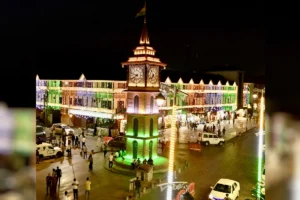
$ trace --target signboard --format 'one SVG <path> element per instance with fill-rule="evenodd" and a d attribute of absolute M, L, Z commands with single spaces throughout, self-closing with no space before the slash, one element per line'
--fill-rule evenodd
<path fill-rule="evenodd" d="M 168 186 L 172 185 L 172 190 L 179 190 L 178 194 L 177 194 L 175 199 L 173 200 L 180 200 L 181 195 L 187 191 L 188 192 L 193 196 L 195 195 L 195 184 L 196 183 L 192 182 L 188 184 L 188 182 L 173 182 L 171 183 L 165 183 L 157 185 L 159 188 L 160 186 L 160 190 L 163 191 L 168 188 Z"/>

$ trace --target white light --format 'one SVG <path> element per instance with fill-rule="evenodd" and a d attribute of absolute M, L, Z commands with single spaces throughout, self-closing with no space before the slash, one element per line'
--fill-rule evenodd
<path fill-rule="evenodd" d="M 172 183 L 173 182 L 174 170 L 174 161 L 175 151 L 176 133 L 176 119 L 177 121 L 176 114 L 176 107 L 173 103 L 172 115 L 171 128 L 170 142 L 169 153 L 169 158 L 168 175 L 168 183 Z M 167 189 L 167 200 L 172 200 L 172 188 L 170 184 Z M 175 93 L 174 95 L 176 95 Z"/>
<path fill-rule="evenodd" d="M 69 114 L 78 115 L 88 116 L 92 117 L 107 118 L 111 119 L 112 118 L 112 114 L 106 113 L 102 113 L 98 112 L 88 111 L 80 110 L 70 109 L 69 112 Z"/>

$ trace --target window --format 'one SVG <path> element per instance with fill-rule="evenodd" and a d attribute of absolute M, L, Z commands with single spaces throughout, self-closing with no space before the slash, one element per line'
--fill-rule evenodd
<path fill-rule="evenodd" d="M 204 133 L 203 138 L 208 138 L 208 136 L 209 135 L 205 134 Z"/>
<path fill-rule="evenodd" d="M 134 112 L 137 113 L 138 113 L 139 109 L 139 98 L 140 97 L 136 96 L 134 98 Z"/>
<path fill-rule="evenodd" d="M 133 159 L 137 159 L 138 148 L 138 144 L 137 141 L 133 141 Z"/>
<path fill-rule="evenodd" d="M 214 135 L 214 138 L 218 138 L 218 136 Z"/>
<path fill-rule="evenodd" d="M 149 158 L 152 158 L 152 156 L 153 150 L 152 152 L 153 148 L 153 141 L 150 141 L 149 144 Z"/>
<path fill-rule="evenodd" d="M 153 113 L 154 99 L 153 95 L 152 97 L 151 95 L 150 104 L 150 113 Z"/>
<path fill-rule="evenodd" d="M 134 136 L 137 137 L 138 135 L 138 120 L 136 117 L 133 122 L 133 128 Z"/>
<path fill-rule="evenodd" d="M 153 119 L 150 119 L 150 131 L 149 129 L 150 133 L 150 136 L 153 136 Z"/>

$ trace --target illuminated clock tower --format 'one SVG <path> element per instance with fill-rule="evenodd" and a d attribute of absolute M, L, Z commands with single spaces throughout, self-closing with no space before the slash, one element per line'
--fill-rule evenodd
<path fill-rule="evenodd" d="M 144 18 L 144 24 L 139 43 L 140 45 L 133 50 L 134 56 L 129 58 L 127 62 L 122 62 L 122 67 L 127 67 L 127 83 L 128 87 L 127 94 L 127 127 L 126 136 L 127 142 L 126 146 L 127 156 L 124 158 L 131 161 L 135 158 L 146 159 L 152 158 L 154 162 L 154 167 L 164 163 L 166 159 L 157 155 L 157 147 L 159 134 L 158 131 L 158 122 L 159 112 L 158 107 L 155 101 L 155 97 L 159 94 L 160 82 L 160 75 L 161 69 L 166 67 L 166 64 L 160 62 L 160 59 L 155 57 L 155 50 L 149 46 L 150 44 L 146 23 L 146 18 Z"/>

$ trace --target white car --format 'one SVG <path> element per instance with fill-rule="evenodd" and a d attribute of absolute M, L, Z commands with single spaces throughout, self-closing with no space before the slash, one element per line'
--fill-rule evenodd
<path fill-rule="evenodd" d="M 52 156 L 61 157 L 63 154 L 62 149 L 59 147 L 53 147 L 52 144 L 46 143 L 43 143 L 36 145 L 36 149 L 37 149 L 41 158 L 52 157 Z"/>
<path fill-rule="evenodd" d="M 211 200 L 223 200 L 226 196 L 227 193 L 231 199 L 234 200 L 238 199 L 240 190 L 240 186 L 239 182 L 233 180 L 221 178 L 215 185 L 216 186 L 211 187 L 212 190 L 209 195 L 208 199 Z"/>
<path fill-rule="evenodd" d="M 65 124 L 59 123 L 55 123 L 57 124 L 53 124 L 51 128 L 52 132 L 55 134 L 62 134 L 66 133 L 66 135 L 70 135 L 68 134 L 73 133 L 74 135 L 74 130 L 67 125 Z"/>
<path fill-rule="evenodd" d="M 201 140 L 201 144 L 202 143 L 207 146 L 210 145 L 218 145 L 222 146 L 225 142 L 225 139 L 223 138 L 218 137 L 216 134 L 209 133 L 203 132 L 205 133 L 200 133 Z"/>

